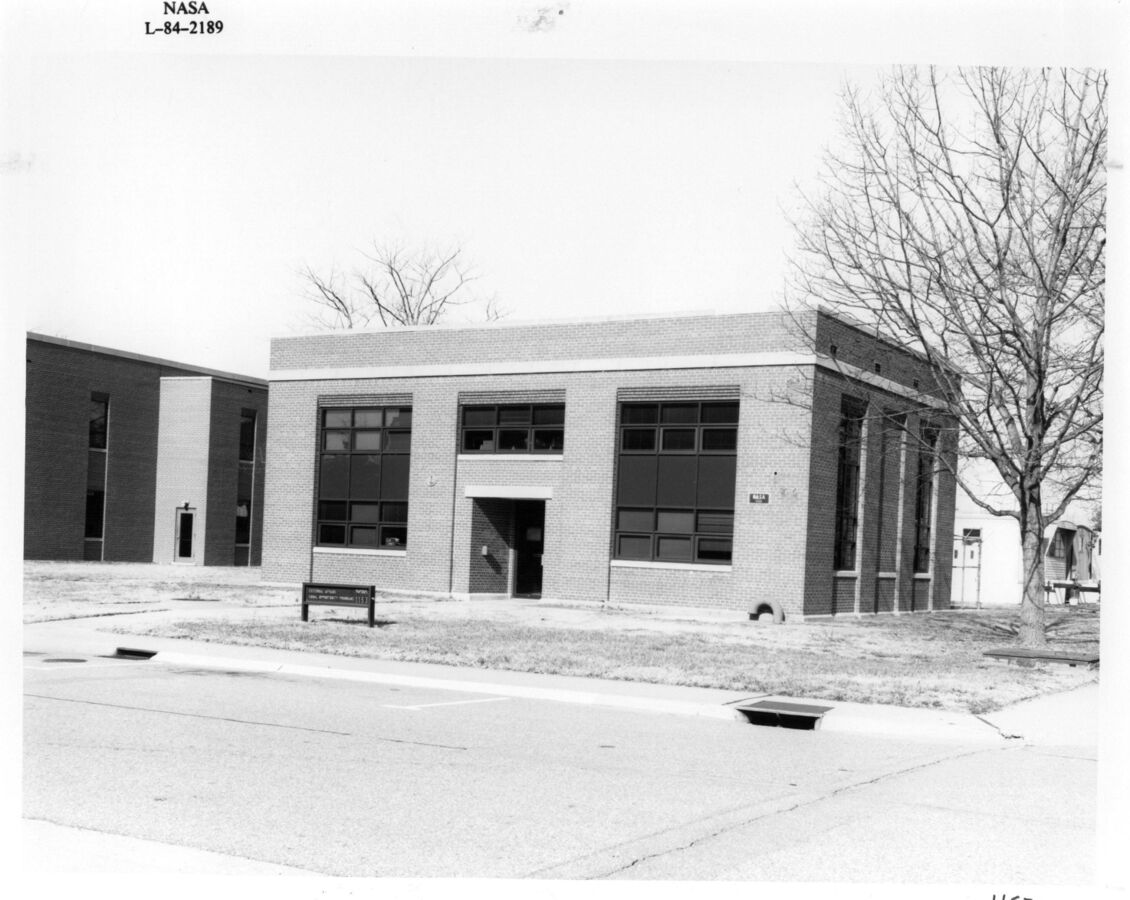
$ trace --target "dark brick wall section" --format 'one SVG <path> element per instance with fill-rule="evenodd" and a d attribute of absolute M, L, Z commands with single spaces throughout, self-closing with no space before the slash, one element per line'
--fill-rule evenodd
<path fill-rule="evenodd" d="M 156 455 L 160 376 L 192 374 L 186 370 L 30 339 L 27 343 L 25 462 L 25 520 L 24 557 L 30 559 L 79 560 L 83 559 L 90 396 L 93 391 L 109 395 L 108 458 L 104 534 L 104 560 L 143 562 L 152 561 Z"/>
<path fill-rule="evenodd" d="M 509 573 L 509 549 L 512 538 L 513 522 L 513 501 L 491 498 L 472 499 L 472 508 L 469 589 L 471 593 L 507 593 Z M 484 545 L 489 553 L 485 556 L 481 553 Z"/>

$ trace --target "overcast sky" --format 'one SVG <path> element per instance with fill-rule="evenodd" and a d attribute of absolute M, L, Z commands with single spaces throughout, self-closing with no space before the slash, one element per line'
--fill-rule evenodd
<path fill-rule="evenodd" d="M 755 3 L 484 2 L 469 4 L 212 2 L 209 17 L 226 23 L 222 36 L 145 36 L 145 24 L 163 21 L 162 2 L 77 3 L 15 3 L 5 22 L 3 194 L 11 262 L 5 294 L 22 302 L 26 330 L 265 377 L 270 337 L 310 330 L 301 269 L 352 271 L 374 240 L 463 247 L 478 276 L 475 292 L 496 298 L 513 320 L 688 310 L 734 311 L 767 308 L 780 300 L 797 183 L 811 186 L 823 147 L 836 136 L 837 93 L 847 77 L 866 86 L 881 66 L 903 59 L 967 62 L 977 57 L 1104 62 L 1103 4 L 1068 21 L 1060 5 L 1025 4 L 1029 17 L 1010 15 L 1021 5 L 977 4 L 976 29 L 958 4 L 921 4 L 918 18 L 885 4 Z"/>

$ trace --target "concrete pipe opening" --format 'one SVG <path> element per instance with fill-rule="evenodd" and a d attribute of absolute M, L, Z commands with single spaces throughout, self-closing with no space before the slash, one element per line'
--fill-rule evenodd
<path fill-rule="evenodd" d="M 784 612 L 779 603 L 773 600 L 764 600 L 758 602 L 754 609 L 749 614 L 750 619 L 754 621 L 778 624 L 783 623 L 785 618 Z"/>

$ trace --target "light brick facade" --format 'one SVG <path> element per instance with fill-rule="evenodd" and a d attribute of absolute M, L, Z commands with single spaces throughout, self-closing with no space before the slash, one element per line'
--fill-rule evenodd
<path fill-rule="evenodd" d="M 545 504 L 541 595 L 569 601 L 663 604 L 755 611 L 771 600 L 790 618 L 948 606 L 953 482 L 939 466 L 933 495 L 931 572 L 914 575 L 916 448 L 907 450 L 922 410 L 948 434 L 925 363 L 853 325 L 821 313 L 799 320 L 767 313 L 325 334 L 273 340 L 263 565 L 266 580 L 348 582 L 459 597 L 512 593 L 515 582 L 514 505 L 526 497 Z M 731 560 L 725 563 L 679 563 L 617 559 L 614 544 L 621 403 L 707 400 L 739 401 Z M 399 403 L 412 410 L 407 547 L 393 550 L 318 546 L 316 522 L 321 408 L 380 406 Z M 460 448 L 460 407 L 480 403 L 552 403 L 565 404 L 564 449 L 558 453 L 465 453 Z M 841 399 L 846 393 L 868 403 L 861 455 L 856 565 L 851 571 L 833 571 Z M 879 412 L 903 415 L 906 429 L 885 426 Z M 952 456 L 951 440 L 939 449 Z"/>
<path fill-rule="evenodd" d="M 24 556 L 28 559 L 172 562 L 178 509 L 187 501 L 195 514 L 193 555 L 178 561 L 214 565 L 248 564 L 258 565 L 261 553 L 267 395 L 265 381 L 29 333 L 27 341 Z M 243 410 L 255 411 L 258 434 L 254 461 L 240 462 L 240 419 Z M 92 398 L 103 397 L 107 405 L 106 448 L 91 449 L 90 422 Z M 235 547 L 236 501 L 249 493 L 253 498 L 249 547 Z M 89 538 L 88 491 L 91 487 L 104 491 L 101 538 Z"/>

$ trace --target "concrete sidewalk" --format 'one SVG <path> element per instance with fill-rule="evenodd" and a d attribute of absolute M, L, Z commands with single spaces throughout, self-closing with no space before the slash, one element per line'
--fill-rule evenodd
<path fill-rule="evenodd" d="M 949 741 L 992 744 L 1012 740 L 1048 746 L 1093 746 L 1097 743 L 1098 684 L 1091 684 L 1069 692 L 1038 698 L 979 718 L 969 713 L 744 693 L 722 690 L 391 661 L 265 648 L 235 646 L 196 641 L 115 634 L 98 630 L 113 623 L 111 618 L 39 623 L 25 626 L 24 650 L 30 654 L 81 654 L 85 656 L 113 656 L 120 647 L 154 653 L 152 664 L 234 671 L 248 671 L 420 687 L 629 709 L 649 712 L 731 719 L 745 719 L 732 705 L 750 699 L 772 699 L 830 707 L 819 724 L 820 730 L 928 741 Z"/>

